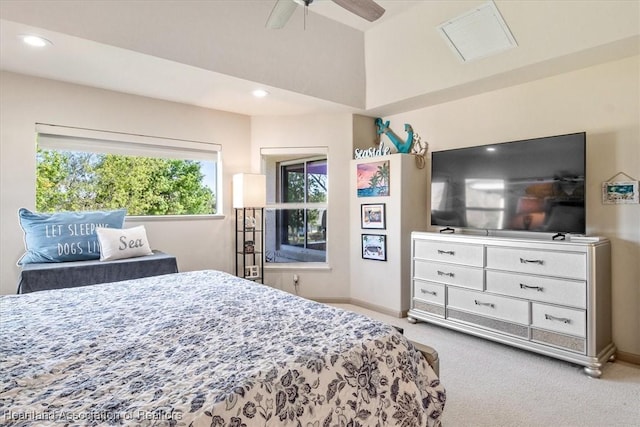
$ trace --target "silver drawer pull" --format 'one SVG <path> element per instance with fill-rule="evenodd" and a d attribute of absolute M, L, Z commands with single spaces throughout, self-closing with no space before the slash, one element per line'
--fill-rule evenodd
<path fill-rule="evenodd" d="M 537 286 L 532 286 L 526 285 L 522 283 L 519 284 L 521 289 L 534 289 L 538 291 L 538 292 L 542 292 L 543 291 L 543 287 Z"/>
<path fill-rule="evenodd" d="M 445 272 L 438 270 L 437 273 L 439 276 L 443 276 L 454 277 L 454 273 L 450 272 Z"/>
<path fill-rule="evenodd" d="M 483 306 L 487 306 L 491 308 L 495 308 L 495 305 L 492 303 L 484 303 L 477 300 L 474 300 L 475 305 Z"/>
<path fill-rule="evenodd" d="M 437 250 L 437 253 L 440 254 L 453 255 L 451 256 L 455 255 L 455 252 L 451 250 L 449 251 L 441 250 Z"/>
<path fill-rule="evenodd" d="M 435 296 L 438 294 L 434 291 L 431 291 L 421 288 L 421 293 L 425 294 L 429 294 Z"/>
<path fill-rule="evenodd" d="M 548 320 L 555 321 L 559 321 L 566 324 L 570 324 L 571 323 L 571 319 L 567 318 L 563 318 L 557 317 L 551 315 L 545 314 L 545 319 Z"/>
<path fill-rule="evenodd" d="M 541 260 L 531 260 L 520 258 L 520 262 L 524 264 L 536 264 L 543 265 L 545 261 Z"/>

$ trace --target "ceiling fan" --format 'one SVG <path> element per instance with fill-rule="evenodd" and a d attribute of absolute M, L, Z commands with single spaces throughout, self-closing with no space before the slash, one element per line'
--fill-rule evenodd
<path fill-rule="evenodd" d="M 275 5 L 271 12 L 265 27 L 272 29 L 278 29 L 283 28 L 299 4 L 307 8 L 314 0 L 277 0 Z M 350 12 L 359 16 L 372 23 L 384 14 L 385 10 L 373 0 L 332 0 L 332 1 Z"/>

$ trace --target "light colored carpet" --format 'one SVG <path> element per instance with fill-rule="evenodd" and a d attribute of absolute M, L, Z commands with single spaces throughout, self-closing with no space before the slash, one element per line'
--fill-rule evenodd
<path fill-rule="evenodd" d="M 426 344 L 436 349 L 440 359 L 440 377 L 447 391 L 447 400 L 442 420 L 444 427 L 515 427 L 519 426 L 528 427 L 548 426 L 561 427 L 615 427 L 640 426 L 640 367 L 622 362 L 607 363 L 599 380 L 586 376 L 580 366 L 482 339 L 426 323 L 409 324 L 407 320 L 392 317 L 353 305 L 343 304 L 331 304 L 337 307 L 352 310 L 403 328 L 405 336 L 411 340 Z"/>

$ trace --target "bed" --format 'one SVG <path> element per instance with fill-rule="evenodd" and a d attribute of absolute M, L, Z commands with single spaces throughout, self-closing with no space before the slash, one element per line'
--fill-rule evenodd
<path fill-rule="evenodd" d="M 109 261 L 89 260 L 61 262 L 35 263 L 22 265 L 17 293 L 26 293 L 47 290 L 81 286 L 134 279 L 178 272 L 177 261 L 174 256 L 156 250 L 149 255 Z"/>
<path fill-rule="evenodd" d="M 3 425 L 49 425 L 250 426 L 438 426 L 445 402 L 445 389 L 420 352 L 393 327 L 352 312 L 321 304 L 218 271 L 209 270 L 164 275 L 118 282 L 0 297 L 0 413 Z"/>

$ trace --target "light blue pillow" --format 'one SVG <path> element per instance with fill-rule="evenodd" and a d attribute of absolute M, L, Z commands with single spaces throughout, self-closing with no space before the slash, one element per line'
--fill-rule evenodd
<path fill-rule="evenodd" d="M 44 263 L 89 260 L 100 258 L 100 249 L 96 232 L 96 227 L 122 228 L 126 214 L 126 209 L 106 211 L 64 212 L 50 213 L 36 213 L 22 207 L 18 212 L 20 224 L 24 232 L 24 236 L 26 252 L 17 264 Z"/>

